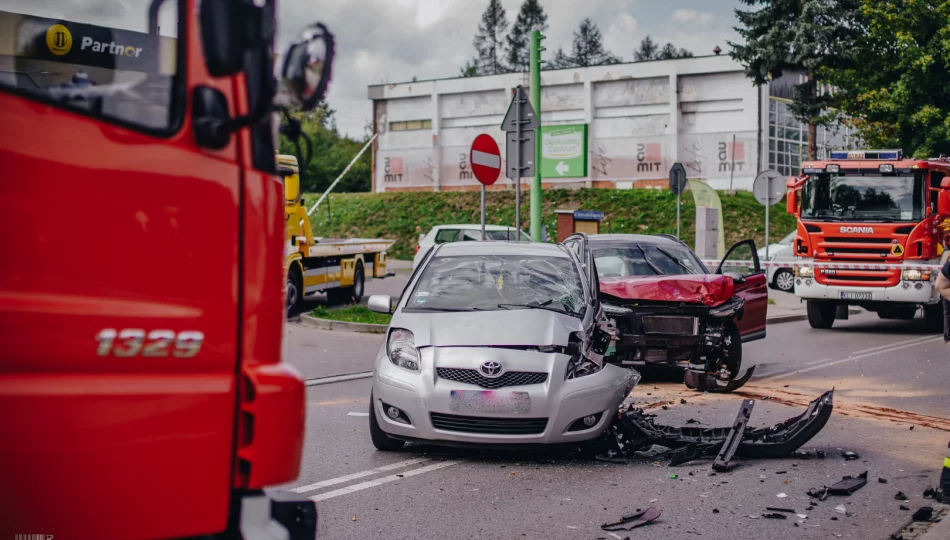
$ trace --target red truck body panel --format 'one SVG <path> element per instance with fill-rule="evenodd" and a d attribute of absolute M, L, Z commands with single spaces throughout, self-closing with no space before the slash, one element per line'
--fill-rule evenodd
<path fill-rule="evenodd" d="M 227 527 L 234 488 L 257 488 L 293 480 L 299 472 L 304 422 L 304 388 L 298 374 L 281 361 L 283 312 L 283 191 L 278 177 L 251 169 L 247 128 L 220 151 L 209 151 L 196 146 L 187 112 L 182 126 L 171 138 L 158 138 L 56 106 L 0 91 L 0 160 L 5 170 L 0 181 L 0 239 L 5 255 L 0 271 L 0 468 L 4 494 L 0 512 L 0 538 L 35 532 L 73 539 L 175 538 L 221 532 Z M 98 354 L 96 335 L 105 329 L 204 333 L 204 343 L 195 357 Z M 229 100 L 233 114 L 248 110 L 242 76 L 211 80 L 204 67 L 197 27 L 197 0 L 187 0 L 187 89 L 202 84 L 220 89 Z M 114 347 L 127 351 L 136 347 L 119 339 Z"/>

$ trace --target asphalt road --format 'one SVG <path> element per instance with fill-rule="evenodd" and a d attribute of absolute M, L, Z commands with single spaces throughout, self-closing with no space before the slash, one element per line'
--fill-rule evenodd
<path fill-rule="evenodd" d="M 370 378 L 309 387 L 304 461 L 299 481 L 287 486 L 317 500 L 320 514 L 319 538 L 346 539 L 510 538 L 579 539 L 612 538 L 599 525 L 650 505 L 663 512 L 657 523 L 617 535 L 639 539 L 722 538 L 825 538 L 886 539 L 910 520 L 910 512 L 900 510 L 894 494 L 903 490 L 913 510 L 928 502 L 921 497 L 925 487 L 936 484 L 950 433 L 950 360 L 940 335 L 925 334 L 921 322 L 882 321 L 867 312 L 837 323 L 831 331 L 812 330 L 805 321 L 769 326 L 767 339 L 745 345 L 744 366 L 758 365 L 755 379 L 734 395 L 704 395 L 686 390 L 674 374 L 648 372 L 630 398 L 639 406 L 650 407 L 662 422 L 681 423 L 692 417 L 707 426 L 731 424 L 742 398 L 758 398 L 750 424 L 759 428 L 799 413 L 807 402 L 829 388 L 835 387 L 835 412 L 827 427 L 804 448 L 826 450 L 827 459 L 746 461 L 729 473 L 711 476 L 709 460 L 674 468 L 651 460 L 618 465 L 547 453 L 487 453 L 414 446 L 397 453 L 377 453 L 369 441 L 367 417 Z M 288 324 L 288 357 L 307 378 L 370 371 L 382 336 L 312 330 Z M 832 497 L 809 510 L 807 491 L 868 470 L 871 482 L 850 497 Z M 760 518 L 768 506 L 791 508 L 808 517 L 779 520 Z M 861 460 L 847 462 L 839 456 L 841 448 L 859 453 Z M 839 514 L 833 509 L 842 503 L 849 514 Z"/>

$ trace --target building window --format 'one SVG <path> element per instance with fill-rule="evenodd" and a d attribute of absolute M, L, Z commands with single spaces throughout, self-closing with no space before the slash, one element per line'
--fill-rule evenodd
<path fill-rule="evenodd" d="M 769 167 L 784 175 L 795 176 L 800 173 L 801 163 L 808 160 L 808 134 L 807 125 L 799 122 L 792 116 L 787 100 L 771 97 L 769 101 Z M 854 129 L 840 125 L 819 126 L 817 133 L 818 159 L 825 159 L 832 149 L 856 149 L 859 142 Z"/>
<path fill-rule="evenodd" d="M 389 122 L 389 131 L 406 131 L 432 129 L 432 120 L 411 120 L 409 121 L 405 121 Z"/>

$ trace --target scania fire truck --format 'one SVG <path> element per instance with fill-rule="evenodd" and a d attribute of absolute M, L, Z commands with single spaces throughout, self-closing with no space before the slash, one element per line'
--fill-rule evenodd
<path fill-rule="evenodd" d="M 935 285 L 937 270 L 950 254 L 950 165 L 946 156 L 925 160 L 904 158 L 902 150 L 867 150 L 863 151 L 832 151 L 828 160 L 803 162 L 801 176 L 788 179 L 787 211 L 799 218 L 792 251 L 802 259 L 796 269 L 795 294 L 806 301 L 808 321 L 813 328 L 831 329 L 835 320 L 848 318 L 848 306 L 858 306 L 877 313 L 881 319 L 913 319 L 920 308 L 931 330 L 942 329 L 943 315 Z"/>
<path fill-rule="evenodd" d="M 280 114 L 290 105 L 311 111 L 325 94 L 333 56 L 333 36 L 318 22 L 305 28 L 281 57 L 280 83 L 274 75 L 275 0 L 126 0 L 119 2 L 13 2 L 23 13 L 0 11 L 0 241 L 0 513 L 1 539 L 315 538 L 317 516 L 314 501 L 266 488 L 294 481 L 300 470 L 305 422 L 305 389 L 299 374 L 283 361 L 284 299 L 284 195 L 275 157 Z"/>

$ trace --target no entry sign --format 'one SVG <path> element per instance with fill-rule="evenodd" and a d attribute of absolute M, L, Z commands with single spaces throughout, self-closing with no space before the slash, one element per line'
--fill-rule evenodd
<path fill-rule="evenodd" d="M 501 169 L 501 159 L 499 147 L 492 137 L 486 134 L 481 134 L 473 141 L 470 152 L 470 161 L 473 173 L 478 181 L 487 186 L 494 184 L 499 176 Z"/>

